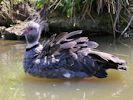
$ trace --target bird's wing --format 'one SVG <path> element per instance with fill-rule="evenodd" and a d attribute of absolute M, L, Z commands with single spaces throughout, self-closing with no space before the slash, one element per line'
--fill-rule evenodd
<path fill-rule="evenodd" d="M 78 51 L 78 54 L 85 56 L 89 56 L 96 62 L 103 65 L 105 68 L 106 66 L 106 69 L 112 68 L 115 69 L 119 69 L 126 70 L 126 61 L 123 60 L 111 54 L 103 52 L 93 49 L 88 48 L 84 48 L 83 50 Z"/>
<path fill-rule="evenodd" d="M 82 30 L 76 30 L 78 31 L 69 32 L 71 33 L 65 32 L 64 32 L 58 35 L 56 34 L 52 35 L 48 40 L 43 43 L 43 47 L 42 51 L 39 56 L 41 57 L 48 56 L 49 56 L 55 53 L 58 53 L 63 50 L 67 50 L 65 49 L 69 50 L 72 49 L 70 50 L 74 50 L 74 52 L 76 52 L 80 49 L 85 48 L 83 47 L 95 48 L 99 45 L 97 43 L 93 41 L 88 41 L 90 40 L 86 37 L 82 37 L 76 38 L 73 37 L 82 33 Z"/>

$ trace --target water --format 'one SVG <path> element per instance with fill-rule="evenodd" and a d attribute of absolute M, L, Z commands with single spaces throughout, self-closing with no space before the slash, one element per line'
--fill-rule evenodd
<path fill-rule="evenodd" d="M 103 51 L 109 52 L 120 57 L 128 62 L 128 71 L 126 72 L 111 70 L 108 71 L 109 75 L 109 77 L 104 79 L 99 79 L 92 77 L 93 78 L 83 79 L 68 80 L 52 79 L 54 80 L 49 79 L 45 79 L 35 78 L 31 76 L 27 75 L 23 72 L 22 62 L 25 45 L 23 42 L 17 41 L 6 41 L 0 40 L 0 93 L 0 100 L 131 100 L 133 91 L 133 79 L 132 75 L 133 71 L 133 66 L 132 68 L 133 63 L 132 58 L 133 60 L 133 40 L 131 39 L 125 39 L 120 41 L 122 42 L 114 44 L 113 43 L 112 38 L 108 37 L 104 38 L 105 37 L 100 37 L 98 38 L 94 38 L 100 45 L 99 49 Z"/>

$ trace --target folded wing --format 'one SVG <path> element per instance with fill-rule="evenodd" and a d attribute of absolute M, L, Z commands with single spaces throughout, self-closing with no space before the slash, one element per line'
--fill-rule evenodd
<path fill-rule="evenodd" d="M 40 57 L 55 55 L 53 54 L 56 53 L 60 51 L 65 49 L 66 51 L 66 49 L 69 50 L 74 50 L 74 52 L 76 52 L 81 49 L 84 48 L 96 48 L 98 47 L 98 43 L 97 43 L 93 41 L 88 41 L 90 40 L 86 37 L 82 37 L 76 38 L 73 37 L 82 33 L 82 30 L 76 30 L 78 31 L 74 31 L 69 33 L 68 32 L 64 32 L 58 35 L 57 34 L 53 34 L 48 40 L 43 43 L 43 47 L 42 51 L 39 56 Z"/>

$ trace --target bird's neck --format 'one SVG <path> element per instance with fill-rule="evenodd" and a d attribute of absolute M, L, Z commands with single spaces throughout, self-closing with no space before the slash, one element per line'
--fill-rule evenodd
<path fill-rule="evenodd" d="M 29 49 L 35 46 L 36 45 L 38 45 L 40 43 L 38 41 L 31 43 L 27 43 L 26 49 Z"/>

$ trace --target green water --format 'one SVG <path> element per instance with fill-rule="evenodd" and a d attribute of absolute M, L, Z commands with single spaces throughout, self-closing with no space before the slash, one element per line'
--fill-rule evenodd
<path fill-rule="evenodd" d="M 100 45 L 99 49 L 103 51 L 109 52 L 114 54 L 127 61 L 128 65 L 128 71 L 125 72 L 121 71 L 110 70 L 108 71 L 109 75 L 109 77 L 104 79 L 91 78 L 79 80 L 54 80 L 35 78 L 31 76 L 27 75 L 23 72 L 22 62 L 24 49 L 25 49 L 25 44 L 19 41 L 10 41 L 0 40 L 0 100 L 132 100 L 133 94 L 133 66 L 132 68 L 133 63 L 132 58 L 133 60 L 133 39 L 127 39 L 123 40 L 122 39 L 120 43 L 113 44 L 112 38 L 108 37 L 104 38 L 102 37 L 98 37 L 100 38 L 95 38 L 95 39 Z"/>

